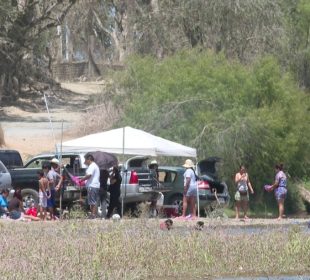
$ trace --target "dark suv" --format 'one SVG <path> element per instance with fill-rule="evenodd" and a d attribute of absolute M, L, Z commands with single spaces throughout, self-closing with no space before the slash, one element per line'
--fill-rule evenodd
<path fill-rule="evenodd" d="M 15 150 L 1 149 L 0 150 L 0 159 L 2 162 L 7 168 L 7 169 L 11 169 L 19 167 L 23 167 L 23 162 L 19 152 Z"/>
<path fill-rule="evenodd" d="M 220 159 L 216 157 L 211 157 L 199 162 L 196 171 L 199 177 L 198 183 L 199 197 L 200 211 L 204 211 L 205 208 L 212 203 L 222 206 L 228 205 L 230 198 L 227 185 L 218 178 L 217 166 L 220 162 Z M 183 175 L 185 171 L 185 167 L 173 166 L 159 166 L 158 170 L 159 172 L 159 182 L 164 185 L 167 191 L 164 194 L 164 205 L 174 205 L 178 207 L 179 215 L 182 210 L 182 206 L 184 183 Z"/>

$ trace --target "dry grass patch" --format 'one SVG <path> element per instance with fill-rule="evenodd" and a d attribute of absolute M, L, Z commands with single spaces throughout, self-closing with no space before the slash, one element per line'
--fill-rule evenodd
<path fill-rule="evenodd" d="M 181 224 L 170 231 L 163 231 L 159 229 L 159 221 L 155 219 L 129 219 L 118 222 L 95 220 L 73 220 L 58 222 L 45 222 L 29 223 L 0 221 L 1 238 L 0 251 L 5 258 L 1 258 L 1 273 L 2 279 L 24 279 L 26 274 L 28 279 L 175 279 L 203 277 L 250 275 L 278 275 L 306 273 L 310 271 L 309 261 L 310 257 L 310 235 L 299 226 L 294 226 L 289 230 L 273 229 L 268 232 L 256 234 L 244 233 L 241 228 L 240 234 L 231 234 L 226 228 L 206 226 L 203 231 L 195 231 L 192 226 Z"/>

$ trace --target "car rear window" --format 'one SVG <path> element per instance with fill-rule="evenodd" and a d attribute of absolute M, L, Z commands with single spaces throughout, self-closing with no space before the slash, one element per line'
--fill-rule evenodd
<path fill-rule="evenodd" d="M 163 171 L 159 171 L 159 182 L 164 183 L 170 183 L 174 182 L 175 178 L 176 178 L 176 174 L 175 172 Z"/>
<path fill-rule="evenodd" d="M 16 151 L 1 151 L 0 154 L 0 159 L 4 165 L 8 168 L 18 167 L 22 167 L 23 165 L 23 163 L 20 154 Z"/>

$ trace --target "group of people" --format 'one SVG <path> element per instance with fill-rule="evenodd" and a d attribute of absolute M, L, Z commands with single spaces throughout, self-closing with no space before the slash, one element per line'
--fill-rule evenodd
<path fill-rule="evenodd" d="M 196 210 L 197 193 L 197 176 L 195 172 L 193 160 L 187 159 L 183 165 L 186 169 L 184 175 L 184 182 L 183 203 L 182 216 L 179 217 L 179 219 L 196 219 L 196 215 L 197 209 Z M 248 209 L 249 197 L 249 193 L 254 194 L 254 190 L 250 181 L 249 176 L 244 165 L 240 165 L 240 170 L 236 173 L 235 178 L 236 189 L 234 197 L 235 199 L 235 205 L 236 219 L 240 219 L 240 211 L 242 208 L 244 215 L 244 219 L 248 219 L 247 213 Z M 284 216 L 284 202 L 287 196 L 287 177 L 283 170 L 283 164 L 277 164 L 275 167 L 275 179 L 272 185 L 269 185 L 268 191 L 270 192 L 273 191 L 278 204 L 279 215 L 278 218 L 280 221 Z M 189 215 L 186 216 L 186 214 L 189 207 Z"/>
<path fill-rule="evenodd" d="M 3 190 L 0 196 L 0 216 L 3 218 L 8 218 L 14 220 L 33 220 L 31 221 L 46 220 L 47 218 L 47 209 L 49 212 L 51 219 L 56 219 L 55 212 L 55 195 L 57 190 L 61 187 L 62 181 L 62 177 L 59 173 L 59 162 L 55 157 L 49 162 L 44 164 L 41 171 L 38 172 L 39 188 L 39 202 L 38 206 L 39 210 L 39 217 L 37 214 L 37 209 L 33 201 L 26 210 L 24 206 L 20 187 L 14 190 L 13 198 L 8 202 L 9 190 Z"/>
<path fill-rule="evenodd" d="M 36 221 L 40 220 L 37 216 L 36 209 L 33 203 L 26 212 L 25 211 L 23 205 L 22 197 L 20 189 L 16 189 L 14 192 L 13 197 L 8 203 L 7 197 L 8 199 L 9 193 L 10 193 L 8 189 L 3 189 L 0 195 L 0 217 L 2 218 L 14 220 L 21 220 L 19 219 L 30 221 Z"/>
<path fill-rule="evenodd" d="M 49 162 L 43 165 L 42 171 L 38 172 L 39 180 L 39 217 L 37 217 L 36 209 L 33 203 L 25 213 L 23 205 L 21 191 L 20 189 L 16 189 L 9 204 L 7 198 L 9 194 L 9 190 L 3 190 L 0 195 L 0 216 L 13 219 L 46 220 L 48 211 L 51 219 L 56 219 L 55 210 L 55 194 L 61 187 L 64 178 L 60 174 L 60 168 L 58 159 L 54 158 Z M 87 166 L 85 176 L 80 179 L 80 182 L 86 182 L 88 204 L 91 212 L 89 219 L 98 217 L 98 207 L 101 203 L 102 217 L 110 219 L 115 209 L 121 218 L 121 207 L 119 199 L 121 191 L 120 189 L 122 180 L 119 169 L 116 165 L 110 171 L 106 170 L 100 170 L 98 166 L 95 162 L 93 156 L 90 154 L 85 156 L 85 163 Z M 184 181 L 183 204 L 182 214 L 179 218 L 196 219 L 197 184 L 197 176 L 194 168 L 195 166 L 192 160 L 187 159 L 183 165 L 186 169 L 184 173 Z M 234 196 L 236 219 L 240 219 L 240 211 L 242 208 L 244 215 L 244 219 L 248 219 L 247 215 L 249 199 L 249 193 L 254 194 L 254 190 L 250 181 L 249 176 L 244 165 L 241 165 L 239 170 L 235 176 L 236 191 Z M 287 194 L 287 177 L 283 170 L 283 164 L 277 164 L 275 167 L 275 179 L 272 185 L 268 185 L 268 191 L 273 191 L 278 204 L 279 214 L 278 219 L 284 218 L 284 204 Z M 152 161 L 150 167 L 154 172 L 154 178 L 158 179 L 158 165 L 156 161 Z M 106 209 L 107 192 L 110 191 L 110 201 L 108 209 Z M 150 206 L 156 208 L 156 201 L 152 201 Z M 108 188 L 108 179 L 110 179 L 110 183 Z M 189 215 L 186 214 L 189 208 Z"/>
<path fill-rule="evenodd" d="M 240 165 L 240 170 L 236 173 L 235 178 L 236 187 L 237 189 L 234 197 L 236 202 L 235 209 L 236 215 L 236 219 L 239 219 L 240 215 L 240 209 L 242 209 L 244 214 L 244 219 L 248 219 L 247 213 L 248 209 L 249 197 L 249 193 L 254 194 L 254 190 L 249 179 L 249 176 L 244 165 Z M 264 188 L 269 192 L 274 191 L 275 198 L 277 202 L 278 206 L 278 210 L 279 214 L 277 219 L 280 220 L 285 217 L 284 212 L 284 203 L 287 196 L 287 177 L 283 170 L 283 164 L 275 164 L 275 178 L 273 184 L 269 185 L 268 184 L 268 188 Z"/>
<path fill-rule="evenodd" d="M 42 169 L 38 172 L 39 192 L 38 214 L 34 203 L 31 204 L 29 208 L 25 210 L 20 189 L 15 189 L 13 197 L 8 203 L 9 190 L 6 189 L 1 191 L 0 198 L 0 217 L 16 220 L 22 219 L 35 221 L 48 219 L 53 220 L 58 219 L 55 213 L 56 208 L 55 199 L 56 193 L 61 189 L 63 181 L 63 176 L 60 175 L 60 167 L 59 160 L 54 157 L 51 161 L 43 164 Z M 87 155 L 85 159 L 85 163 L 87 166 L 85 176 L 80 179 L 81 182 L 85 181 L 87 190 L 87 200 L 91 213 L 89 218 L 96 218 L 98 215 L 98 207 L 101 203 L 102 217 L 109 219 L 112 215 L 114 210 L 116 209 L 121 218 L 121 206 L 119 201 L 120 193 L 120 188 L 122 179 L 118 167 L 114 166 L 111 170 L 100 170 L 97 164 L 95 163 L 92 155 Z M 110 191 L 110 202 L 108 208 L 106 207 L 107 191 Z M 108 187 L 108 179 L 110 179 L 109 189 Z"/>

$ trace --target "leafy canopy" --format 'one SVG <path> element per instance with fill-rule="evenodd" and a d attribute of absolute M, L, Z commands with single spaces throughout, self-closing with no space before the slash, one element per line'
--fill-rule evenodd
<path fill-rule="evenodd" d="M 128 62 L 127 70 L 118 77 L 117 89 L 119 93 L 117 102 L 124 108 L 124 117 L 119 125 L 130 125 L 198 149 L 198 159 L 216 155 L 224 159 L 223 170 L 227 180 L 231 180 L 240 163 L 247 165 L 255 186 L 260 186 L 273 180 L 273 165 L 278 162 L 284 162 L 292 177 L 297 177 L 309 175 L 309 140 L 310 135 L 309 122 L 309 97 L 298 89 L 289 74 L 281 72 L 278 62 L 272 57 L 265 57 L 257 61 L 253 65 L 245 66 L 236 61 L 228 60 L 221 54 L 217 55 L 210 51 L 184 51 L 160 61 L 150 57 L 132 57 Z"/>

